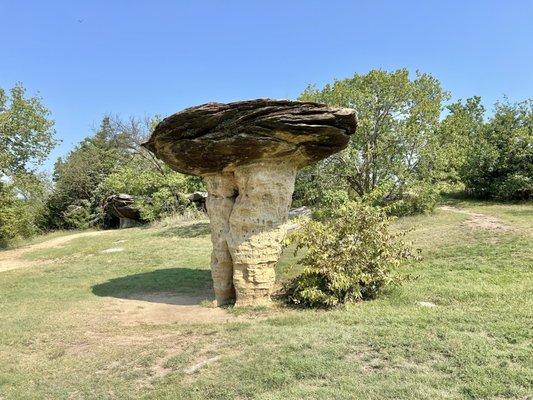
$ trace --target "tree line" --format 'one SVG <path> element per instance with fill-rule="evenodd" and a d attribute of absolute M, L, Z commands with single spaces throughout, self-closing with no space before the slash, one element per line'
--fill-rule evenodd
<path fill-rule="evenodd" d="M 335 208 L 354 200 L 380 208 L 389 214 L 401 215 L 431 211 L 443 192 L 457 191 L 471 197 L 502 200 L 531 200 L 533 191 L 533 99 L 510 103 L 506 98 L 496 103 L 488 114 L 478 96 L 450 103 L 450 95 L 432 75 L 419 72 L 411 78 L 406 68 L 391 72 L 375 70 L 331 83 L 320 88 L 310 84 L 297 99 L 357 109 L 359 126 L 347 149 L 301 171 L 298 176 L 294 196 L 294 204 L 311 206 L 324 218 Z M 27 237 L 41 231 L 57 229 L 81 229 L 102 224 L 102 202 L 109 194 L 126 193 L 134 196 L 144 218 L 149 221 L 186 210 L 189 205 L 185 194 L 204 188 L 201 179 L 174 172 L 140 146 L 158 121 L 158 117 L 141 119 L 104 116 L 99 127 L 66 155 L 56 160 L 51 178 L 36 171 L 57 143 L 52 118 L 41 98 L 28 96 L 20 84 L 7 91 L 0 88 L 0 246 L 4 246 L 20 237 Z"/>

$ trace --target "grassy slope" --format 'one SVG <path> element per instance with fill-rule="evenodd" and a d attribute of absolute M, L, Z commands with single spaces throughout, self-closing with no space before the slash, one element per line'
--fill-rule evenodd
<path fill-rule="evenodd" d="M 210 246 L 206 222 L 156 229 L 134 229 L 73 241 L 62 248 L 41 250 L 25 255 L 29 259 L 54 259 L 54 263 L 0 273 L 0 399 L 42 398 L 59 399 L 111 398 L 228 399 L 436 399 L 526 398 L 532 393 L 531 312 L 533 308 L 533 205 L 461 204 L 470 210 L 496 216 L 515 228 L 508 232 L 473 230 L 462 224 L 469 216 L 441 210 L 432 215 L 401 219 L 399 225 L 414 228 L 410 235 L 424 257 L 405 271 L 418 278 L 376 300 L 333 311 L 264 311 L 267 318 L 222 324 L 190 325 L 122 325 L 106 314 L 105 303 L 110 297 L 122 297 L 139 291 L 197 293 L 210 286 L 208 267 Z M 183 373 L 185 367 L 218 354 L 221 359 L 191 375 Z M 102 254 L 98 251 L 115 245 L 126 248 L 122 253 Z M 420 307 L 419 301 L 434 302 L 435 308 Z M 283 275 L 288 259 L 279 268 Z"/>

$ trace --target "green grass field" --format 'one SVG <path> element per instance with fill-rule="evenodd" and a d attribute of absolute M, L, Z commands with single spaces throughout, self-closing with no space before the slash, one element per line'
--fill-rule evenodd
<path fill-rule="evenodd" d="M 209 254 L 211 248 L 208 223 L 203 221 L 117 231 L 74 239 L 57 246 L 40 246 L 13 255 L 24 259 L 27 266 L 0 272 L 0 399 L 427 399 L 530 399 L 533 394 L 532 320 L 533 300 L 533 205 L 501 205 L 492 203 L 455 202 L 452 209 L 439 210 L 431 215 L 399 219 L 398 226 L 412 229 L 408 236 L 422 252 L 422 260 L 414 262 L 403 272 L 414 277 L 400 288 L 391 290 L 379 299 L 331 311 L 294 310 L 277 307 L 270 310 L 224 310 L 207 307 L 210 294 Z M 287 277 L 291 255 L 287 253 L 277 269 L 280 281 Z M 101 254 L 101 250 L 118 247 L 121 251 Z"/>

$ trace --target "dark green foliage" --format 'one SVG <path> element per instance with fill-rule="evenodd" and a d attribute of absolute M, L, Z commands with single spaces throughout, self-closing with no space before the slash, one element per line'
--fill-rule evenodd
<path fill-rule="evenodd" d="M 379 209 L 353 202 L 335 210 L 327 221 L 308 221 L 288 240 L 296 242 L 296 251 L 304 249 L 305 253 L 297 264 L 303 266 L 303 272 L 288 284 L 286 288 L 288 300 L 293 303 L 313 307 L 330 307 L 350 302 L 375 298 L 385 287 L 400 283 L 403 278 L 396 274 L 396 269 L 412 256 L 411 248 L 401 240 L 403 233 L 390 231 L 390 219 Z"/>
<path fill-rule="evenodd" d="M 97 217 L 93 214 L 91 214 L 91 204 L 89 200 L 80 200 L 75 204 L 68 205 L 66 209 L 63 213 L 63 220 L 66 226 L 71 227 L 77 229 L 87 229 L 95 224 Z"/>
<path fill-rule="evenodd" d="M 54 190 L 48 201 L 46 227 L 51 228 L 84 228 L 100 220 L 101 206 L 102 200 L 109 194 L 103 183 L 108 175 L 131 157 L 127 150 L 118 145 L 117 134 L 113 127 L 109 118 L 105 117 L 102 121 L 100 128 L 93 136 L 85 139 L 63 159 L 58 159 L 55 165 L 53 178 L 55 183 Z"/>
<path fill-rule="evenodd" d="M 525 200 L 533 198 L 533 100 L 513 104 L 506 102 L 496 104 L 494 116 L 482 127 L 472 139 L 469 153 L 461 170 L 461 176 L 467 192 L 477 197 L 504 200 Z"/>

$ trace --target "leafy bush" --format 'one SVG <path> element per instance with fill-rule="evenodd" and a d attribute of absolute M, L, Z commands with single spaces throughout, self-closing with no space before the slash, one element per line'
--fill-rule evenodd
<path fill-rule="evenodd" d="M 408 244 L 401 240 L 403 233 L 391 231 L 390 226 L 391 219 L 384 214 L 382 210 L 353 202 L 336 211 L 332 218 L 323 222 L 311 220 L 303 223 L 302 227 L 288 238 L 288 242 L 296 242 L 296 252 L 303 249 L 306 253 L 296 264 L 303 266 L 303 272 L 286 285 L 286 294 L 289 301 L 296 304 L 313 307 L 330 307 L 349 302 L 374 298 L 386 287 L 400 283 L 403 279 L 395 270 L 414 255 Z"/>
<path fill-rule="evenodd" d="M 44 203 L 43 199 L 46 197 L 48 189 L 45 181 L 42 176 L 30 173 L 21 173 L 5 181 L 0 180 L 0 247 L 5 247 L 19 239 L 29 237 L 35 234 L 39 233 L 44 207 Z"/>
<path fill-rule="evenodd" d="M 337 190 L 329 189 L 323 191 L 320 199 L 317 203 L 313 213 L 314 217 L 319 220 L 327 219 L 331 217 L 341 208 L 347 205 L 350 201 L 348 194 L 345 190 Z"/>
<path fill-rule="evenodd" d="M 169 187 L 161 187 L 149 197 L 136 200 L 136 204 L 138 205 L 142 218 L 148 221 L 154 221 L 178 213 L 180 214 L 190 207 L 193 207 L 188 200 L 185 194 L 174 192 Z"/>
<path fill-rule="evenodd" d="M 95 224 L 94 220 L 98 218 L 91 212 L 91 205 L 90 201 L 86 200 L 80 200 L 78 204 L 74 204 L 67 206 L 67 210 L 63 212 L 63 219 L 65 223 L 68 228 L 81 229 L 87 229 Z"/>
<path fill-rule="evenodd" d="M 389 199 L 385 201 L 379 199 L 373 200 L 372 192 L 362 200 L 370 205 L 377 206 L 381 206 L 383 210 L 387 215 L 402 216 L 415 214 L 426 213 L 433 211 L 439 199 L 439 185 L 431 183 L 427 181 L 418 181 L 406 186 L 399 197 Z"/>
<path fill-rule="evenodd" d="M 17 198 L 11 187 L 0 182 L 0 248 L 5 247 L 16 239 L 29 236 L 35 233 L 36 229 L 33 225 L 30 211 L 21 199 Z"/>

